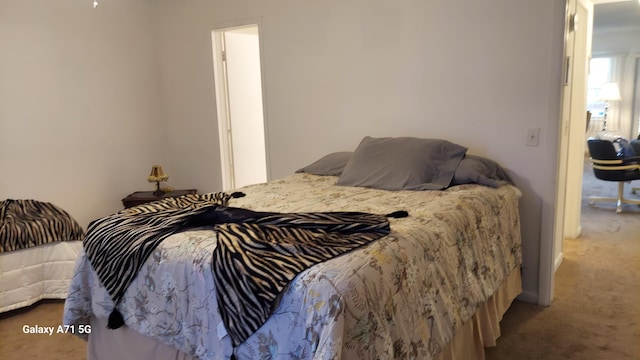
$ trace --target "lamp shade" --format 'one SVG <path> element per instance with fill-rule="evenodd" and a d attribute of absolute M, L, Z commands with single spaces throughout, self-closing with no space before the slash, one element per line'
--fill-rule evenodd
<path fill-rule="evenodd" d="M 613 82 L 608 82 L 610 83 L 605 83 L 601 86 L 599 94 L 599 99 L 603 101 L 619 101 L 621 98 L 619 88 L 617 83 Z"/>
<path fill-rule="evenodd" d="M 152 168 L 151 172 L 147 179 L 148 179 L 149 182 L 156 182 L 165 181 L 168 179 L 168 175 L 165 174 L 161 166 L 159 165 L 153 165 Z"/>

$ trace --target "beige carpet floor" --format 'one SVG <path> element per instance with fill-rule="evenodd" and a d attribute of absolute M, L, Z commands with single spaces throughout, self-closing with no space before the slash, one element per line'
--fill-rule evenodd
<path fill-rule="evenodd" d="M 518 301 L 514 302 L 501 323 L 502 336 L 498 340 L 497 346 L 486 350 L 487 360 L 524 360 L 531 359 L 558 360 L 562 359 L 583 360 L 640 360 L 640 206 L 625 206 L 623 214 L 616 214 L 614 204 L 600 203 L 589 207 L 585 197 L 592 195 L 616 195 L 616 184 L 595 180 L 591 174 L 591 167 L 586 165 L 583 192 L 582 222 L 583 232 L 579 239 L 566 239 L 563 245 L 564 260 L 556 274 L 555 299 L 551 307 L 542 307 Z M 83 341 L 70 335 L 61 334 L 47 335 L 22 333 L 23 325 L 60 326 L 63 305 L 62 301 L 43 301 L 29 308 L 0 314 L 0 359 L 85 359 L 86 346 Z"/>
<path fill-rule="evenodd" d="M 556 273 L 553 304 L 549 307 L 540 307 L 515 301 L 505 315 L 501 324 L 502 335 L 497 342 L 497 346 L 486 350 L 487 360 L 520 359 L 532 359 L 558 360 L 562 359 L 607 360 L 640 360 L 640 207 L 635 205 L 624 205 L 622 214 L 615 213 L 615 203 L 600 203 L 588 204 L 588 196 L 617 196 L 617 184 L 596 179 L 589 164 L 585 163 L 581 219 L 582 233 L 578 239 L 566 239 L 563 243 L 563 261 Z M 631 194 L 631 186 L 626 184 L 625 195 L 630 198 L 640 199 L 640 190 L 636 196 Z M 640 181 L 635 181 L 633 186 L 640 186 Z"/>

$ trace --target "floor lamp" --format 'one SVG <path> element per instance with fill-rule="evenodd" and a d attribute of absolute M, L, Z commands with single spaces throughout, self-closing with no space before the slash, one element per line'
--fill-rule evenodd
<path fill-rule="evenodd" d="M 614 82 L 604 83 L 601 87 L 599 96 L 600 100 L 604 102 L 605 107 L 604 110 L 604 114 L 602 131 L 606 131 L 607 128 L 608 112 L 610 102 L 617 101 L 621 100 L 618 84 Z"/>

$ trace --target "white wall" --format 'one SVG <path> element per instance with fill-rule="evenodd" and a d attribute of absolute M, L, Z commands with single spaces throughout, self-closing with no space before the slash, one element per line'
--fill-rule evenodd
<path fill-rule="evenodd" d="M 596 32 L 594 29 L 593 40 L 593 55 L 621 54 L 634 53 L 640 52 L 640 29 L 622 29 L 615 31 L 604 31 Z"/>
<path fill-rule="evenodd" d="M 154 7 L 160 47 L 163 113 L 171 146 L 170 161 L 190 184 L 204 190 L 218 190 L 220 186 L 215 114 L 209 33 L 212 29 L 260 19 L 270 173 L 272 177 L 281 177 L 331 151 L 354 149 L 363 135 L 394 136 L 407 135 L 447 139 L 469 147 L 471 153 L 489 156 L 505 166 L 523 191 L 522 215 L 525 261 L 524 277 L 526 296 L 536 300 L 540 246 L 552 236 L 562 59 L 564 2 L 556 0 L 507 2 L 494 0 L 481 2 L 360 0 L 356 1 L 168 1 L 158 1 Z M 527 128 L 541 128 L 540 147 L 524 146 Z"/>
<path fill-rule="evenodd" d="M 153 163 L 162 162 L 162 132 L 157 105 L 158 78 L 155 63 L 150 3 L 142 1 L 115 0 L 103 1 L 95 11 L 89 1 L 47 0 L 1 0 L 0 8 L 0 198 L 30 198 L 51 202 L 67 210 L 84 226 L 91 220 L 122 208 L 121 199 L 135 190 L 152 190 L 154 186 L 145 181 Z M 174 169 L 165 165 L 165 169 L 171 177 Z"/>
<path fill-rule="evenodd" d="M 541 252 L 552 237 L 563 42 L 564 0 L 517 1 L 413 1 L 355 0 L 351 1 L 243 0 L 117 0 L 101 1 L 98 9 L 91 9 L 89 2 L 62 0 L 7 0 L 0 2 L 0 132 L 0 197 L 33 197 L 58 203 L 86 224 L 91 219 L 121 208 L 119 200 L 132 191 L 153 187 L 144 180 L 152 163 L 161 163 L 170 176 L 169 185 L 178 188 L 194 187 L 204 192 L 221 190 L 220 166 L 211 49 L 211 29 L 260 22 L 269 171 L 272 177 L 281 177 L 331 151 L 354 149 L 363 136 L 415 136 L 447 139 L 469 147 L 471 153 L 488 156 L 505 166 L 523 192 L 521 203 L 525 298 L 535 301 Z M 541 128 L 540 147 L 524 146 L 528 128 Z M 51 177 L 40 181 L 41 168 Z"/>

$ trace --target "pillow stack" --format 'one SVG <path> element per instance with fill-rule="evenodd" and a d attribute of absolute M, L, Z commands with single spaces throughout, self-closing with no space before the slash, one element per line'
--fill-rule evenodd
<path fill-rule="evenodd" d="M 506 173 L 495 161 L 479 156 L 466 154 L 467 148 L 445 140 L 408 137 L 386 137 L 382 138 L 364 137 L 354 152 L 347 151 L 331 153 L 295 172 L 326 176 L 340 176 L 336 185 L 368 187 L 387 190 L 440 190 L 456 185 L 473 183 L 496 188 L 511 181 Z"/>

